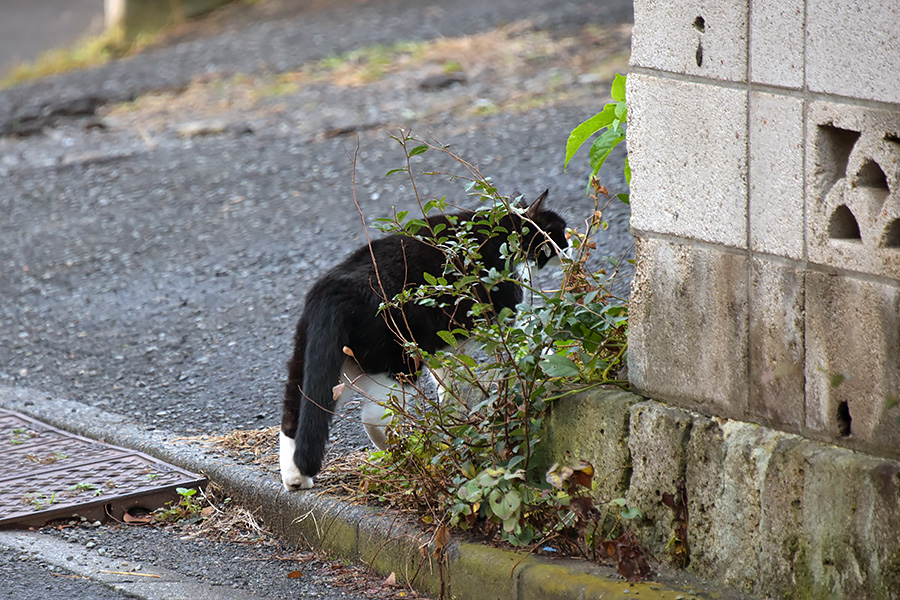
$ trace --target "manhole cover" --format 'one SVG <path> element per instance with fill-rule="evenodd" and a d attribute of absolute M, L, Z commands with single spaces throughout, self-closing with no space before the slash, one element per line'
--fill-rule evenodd
<path fill-rule="evenodd" d="M 49 521 L 78 515 L 91 520 L 105 520 L 108 516 L 122 521 L 125 512 L 136 507 L 153 510 L 178 498 L 176 488 L 204 487 L 206 479 L 138 452 L 110 445 L 68 433 L 18 413 L 0 409 L 0 528 L 17 528 L 43 525 Z"/>

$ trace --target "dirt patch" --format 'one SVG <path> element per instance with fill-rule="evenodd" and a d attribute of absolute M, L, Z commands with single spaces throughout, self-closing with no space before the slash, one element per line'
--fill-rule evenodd
<path fill-rule="evenodd" d="M 410 119 L 444 121 L 454 117 L 488 115 L 503 111 L 520 111 L 596 93 L 592 84 L 609 80 L 615 72 L 627 72 L 631 25 L 585 26 L 573 35 L 554 37 L 546 31 L 536 30 L 530 22 L 522 21 L 487 32 L 426 42 L 400 43 L 390 46 L 373 46 L 305 65 L 300 69 L 279 74 L 244 74 L 226 78 L 208 75 L 196 78 L 182 90 L 150 93 L 128 103 L 110 106 L 99 113 L 106 128 L 138 131 L 150 144 L 154 136 L 173 134 L 185 137 L 219 134 L 226 130 L 253 131 L 276 119 L 310 135 L 329 136 L 378 125 L 401 123 Z"/>

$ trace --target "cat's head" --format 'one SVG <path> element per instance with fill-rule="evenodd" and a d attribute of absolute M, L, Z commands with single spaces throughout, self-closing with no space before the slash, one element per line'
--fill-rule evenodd
<path fill-rule="evenodd" d="M 528 205 L 523 215 L 523 224 L 529 231 L 525 237 L 524 244 L 527 260 L 531 263 L 536 264 L 539 269 L 551 264 L 559 264 L 559 252 L 568 250 L 568 242 L 565 234 L 566 226 L 565 220 L 555 212 L 542 208 L 550 190 L 545 190 L 539 197 Z"/>

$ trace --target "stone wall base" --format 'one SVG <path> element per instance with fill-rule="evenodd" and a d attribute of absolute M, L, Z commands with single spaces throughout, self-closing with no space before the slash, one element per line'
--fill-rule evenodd
<path fill-rule="evenodd" d="M 616 390 L 601 390 L 563 398 L 554 405 L 538 460 L 547 463 L 583 458 L 591 462 L 602 482 L 597 494 L 607 499 L 622 496 L 645 514 L 635 527 L 642 542 L 658 559 L 672 559 L 675 549 L 687 549 L 687 569 L 701 576 L 758 595 L 796 599 L 847 598 L 900 599 L 900 463 L 749 423 L 706 416 Z M 683 485 L 688 517 L 686 544 L 676 536 L 680 525 L 673 510 L 661 501 L 665 493 L 677 496 L 678 485 Z"/>

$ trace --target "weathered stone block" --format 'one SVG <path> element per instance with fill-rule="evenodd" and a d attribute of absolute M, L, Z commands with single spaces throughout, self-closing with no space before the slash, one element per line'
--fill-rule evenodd
<path fill-rule="evenodd" d="M 843 0 L 816 0 L 807 2 L 806 27 L 806 74 L 808 88 L 813 91 L 886 102 L 900 103 L 900 78 L 895 76 L 900 70 L 900 6 L 895 0 L 877 0 L 863 5 Z"/>
<path fill-rule="evenodd" d="M 732 81 L 745 81 L 747 69 L 747 4 L 728 0 L 675 0 L 664 2 L 649 0 L 635 0 L 634 5 L 634 23 L 632 53 L 632 65 Z"/>
<path fill-rule="evenodd" d="M 760 496 L 769 459 L 780 438 L 787 434 L 741 421 L 720 421 L 704 418 L 695 418 L 687 453 L 686 477 L 688 493 L 690 569 L 746 591 L 752 591 L 763 574 L 760 567 L 760 521 L 763 508 Z"/>
<path fill-rule="evenodd" d="M 803 258 L 804 250 L 803 115 L 803 102 L 794 98 L 753 91 L 750 97 L 750 141 L 749 176 L 750 248 L 756 251 L 797 259 Z"/>
<path fill-rule="evenodd" d="M 810 272 L 806 276 L 806 427 L 822 438 L 853 447 L 864 448 L 885 456 L 900 457 L 900 393 L 900 282 L 896 285 L 860 280 L 845 276 Z"/>
<path fill-rule="evenodd" d="M 681 409 L 666 406 L 656 402 L 643 402 L 634 405 L 631 410 L 628 442 L 632 458 L 632 474 L 627 496 L 629 505 L 639 508 L 645 516 L 638 524 L 640 541 L 652 550 L 666 548 L 674 533 L 674 516 L 672 511 L 661 502 L 664 493 L 676 494 L 678 480 L 683 480 L 687 461 L 685 451 L 693 423 L 692 415 Z"/>
<path fill-rule="evenodd" d="M 763 0 L 752 0 L 750 11 L 750 77 L 752 82 L 799 89 L 803 86 L 804 52 L 804 0 L 786 0 L 778 2 L 770 2 Z"/>
<path fill-rule="evenodd" d="M 810 441 L 794 435 L 743 422 L 711 419 L 694 415 L 691 419 L 690 437 L 684 454 L 689 521 L 690 571 L 755 594 L 802 599 L 839 598 L 900 598 L 900 536 L 900 463 Z"/>
<path fill-rule="evenodd" d="M 824 449 L 821 445 L 793 435 L 785 435 L 778 440 L 768 460 L 768 466 L 761 481 L 760 500 L 762 507 L 758 529 L 758 547 L 753 550 L 759 557 L 760 572 L 766 576 L 766 588 L 777 597 L 790 597 L 794 590 L 804 588 L 811 583 L 808 574 L 808 564 L 804 561 L 808 546 L 803 539 L 804 507 L 802 503 L 805 473 L 807 469 L 806 459 Z M 762 580 L 757 586 L 758 591 L 764 588 Z"/>
<path fill-rule="evenodd" d="M 632 385 L 644 395 L 665 400 L 706 413 L 738 418 L 745 415 L 748 402 L 748 257 L 737 253 L 693 247 L 661 240 L 636 238 L 636 271 L 632 288 L 629 331 L 629 375 Z"/>
<path fill-rule="evenodd" d="M 568 464 L 576 460 L 586 460 L 593 465 L 595 472 L 594 480 L 599 483 L 597 499 L 607 500 L 624 496 L 631 473 L 631 460 L 628 448 L 629 420 L 630 407 L 643 399 L 632 394 L 618 390 L 601 390 L 592 394 L 581 394 L 565 397 L 555 401 L 549 418 L 544 425 L 541 442 L 532 460 L 538 467 L 539 472 L 544 473 L 554 463 Z"/>
<path fill-rule="evenodd" d="M 818 102 L 811 105 L 808 113 L 807 132 L 807 251 L 809 260 L 820 264 L 900 279 L 900 113 L 826 102 Z"/>
<path fill-rule="evenodd" d="M 804 346 L 805 274 L 792 265 L 752 258 L 750 262 L 749 358 L 750 362 L 749 415 L 755 419 L 783 430 L 800 433 L 805 423 L 805 387 L 804 372 L 805 350 Z"/>
<path fill-rule="evenodd" d="M 743 91 L 631 73 L 628 82 L 629 111 L 628 144 L 630 165 L 633 173 L 631 184 L 632 229 L 636 232 L 656 232 L 743 248 L 747 248 L 747 94 Z"/>
<path fill-rule="evenodd" d="M 837 448 L 830 447 L 804 457 L 803 497 L 801 501 L 803 521 L 797 545 L 794 569 L 807 583 L 800 598 L 842 597 L 847 598 L 900 598 L 900 565 L 896 561 L 900 551 L 900 465 Z"/>

